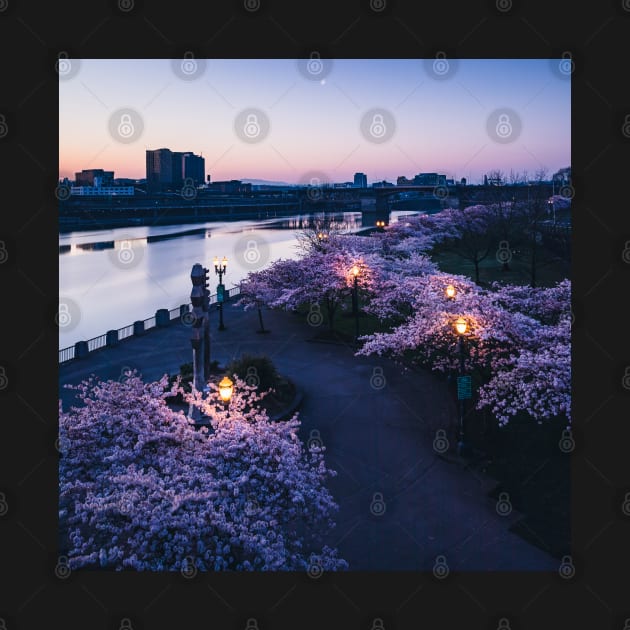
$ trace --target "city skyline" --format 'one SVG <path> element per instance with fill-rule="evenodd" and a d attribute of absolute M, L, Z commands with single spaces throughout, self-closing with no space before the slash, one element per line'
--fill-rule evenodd
<path fill-rule="evenodd" d="M 296 60 L 194 60 L 194 79 L 177 69 L 182 60 L 74 60 L 73 72 L 60 82 L 60 178 L 73 179 L 76 171 L 92 168 L 114 170 L 118 178 L 145 179 L 145 150 L 167 147 L 174 151 L 191 151 L 204 157 L 210 180 L 257 179 L 300 184 L 317 175 L 322 181 L 339 182 L 352 181 L 356 172 L 366 173 L 368 184 L 385 180 L 395 183 L 398 176 L 412 177 L 419 172 L 439 172 L 458 181 L 464 176 L 470 183 L 480 182 L 486 173 L 495 169 L 533 172 L 546 167 L 548 175 L 570 164 L 570 79 L 555 67 L 559 60 L 450 60 L 438 67 L 429 60 L 323 60 L 322 79 L 314 80 Z M 117 136 L 111 120 L 120 112 L 129 109 L 142 132 L 130 141 Z M 255 142 L 239 131 L 239 115 L 256 110 L 266 132 Z M 370 136 L 363 123 L 366 116 L 387 128 L 388 137 Z M 511 138 L 498 132 L 509 128 Z"/>

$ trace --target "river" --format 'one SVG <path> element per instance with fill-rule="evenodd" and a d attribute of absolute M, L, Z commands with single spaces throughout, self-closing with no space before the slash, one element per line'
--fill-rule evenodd
<path fill-rule="evenodd" d="M 245 277 L 249 271 L 260 268 L 279 258 L 296 258 L 299 253 L 296 236 L 309 220 L 309 214 L 262 220 L 225 221 L 154 227 L 149 226 L 63 233 L 59 235 L 59 349 L 66 348 L 81 340 L 86 340 L 150 317 L 160 308 L 172 309 L 189 302 L 191 289 L 190 272 L 193 264 L 198 262 L 211 269 L 210 286 L 214 294 L 218 280 L 213 270 L 212 261 L 214 256 L 227 257 L 227 271 L 222 281 L 228 289 Z M 374 222 L 366 214 L 363 220 L 360 211 L 325 215 L 343 223 L 348 231 L 355 232 Z M 389 219 L 391 223 L 415 211 L 392 211 Z"/>

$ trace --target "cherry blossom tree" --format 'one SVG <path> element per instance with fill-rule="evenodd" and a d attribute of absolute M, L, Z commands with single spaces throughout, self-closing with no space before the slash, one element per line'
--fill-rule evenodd
<path fill-rule="evenodd" d="M 558 416 L 566 416 L 568 424 L 571 420 L 571 364 L 570 319 L 565 316 L 557 325 L 544 327 L 530 344 L 498 365 L 493 377 L 480 388 L 477 408 L 489 407 L 501 425 L 507 424 L 516 414 L 524 412 L 539 422 Z"/>
<path fill-rule="evenodd" d="M 348 299 L 353 289 L 352 268 L 356 265 L 359 269 L 358 284 L 360 289 L 366 293 L 374 284 L 374 275 L 370 265 L 365 260 L 369 258 L 349 249 L 342 249 L 329 244 L 321 249 L 315 249 L 307 253 L 299 260 L 282 260 L 276 261 L 263 270 L 250 273 L 240 286 L 245 296 L 236 303 L 251 308 L 254 303 L 263 303 L 272 308 L 296 309 L 306 304 L 324 304 L 330 330 L 334 331 L 334 318 L 338 308 L 346 308 Z"/>
<path fill-rule="evenodd" d="M 314 560 L 325 570 L 343 570 L 348 564 L 321 541 L 334 524 L 333 517 L 337 507 L 324 483 L 335 473 L 324 464 L 322 447 L 305 450 L 297 434 L 299 426 L 297 414 L 287 422 L 272 422 L 257 404 L 262 395 L 236 377 L 234 394 L 228 408 L 219 401 L 215 385 L 205 400 L 200 394 L 187 396 L 210 417 L 211 429 L 197 429 L 183 413 L 172 411 L 165 403 L 167 379 L 145 384 L 134 374 L 122 382 L 88 380 L 75 387 L 82 405 L 60 412 L 60 525 L 62 544 L 71 568 L 85 567 L 160 571 L 191 569 L 191 565 L 200 571 L 235 570 L 305 570 Z"/>

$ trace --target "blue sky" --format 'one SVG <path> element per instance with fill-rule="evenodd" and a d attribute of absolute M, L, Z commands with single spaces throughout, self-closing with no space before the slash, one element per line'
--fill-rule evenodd
<path fill-rule="evenodd" d="M 570 78 L 557 71 L 557 60 L 449 60 L 448 72 L 442 76 L 432 73 L 433 60 L 326 60 L 322 79 L 307 78 L 296 60 L 197 60 L 198 73 L 193 80 L 178 72 L 179 60 L 85 60 L 77 61 L 70 76 L 60 81 L 60 176 L 73 178 L 75 171 L 87 168 L 114 170 L 117 177 L 145 177 L 145 150 L 163 147 L 203 154 L 212 180 L 253 178 L 299 182 L 317 172 L 330 181 L 350 181 L 356 171 L 365 172 L 370 182 L 435 171 L 476 183 L 491 169 L 526 171 L 531 175 L 542 166 L 550 173 L 570 164 Z M 248 108 L 260 109 L 269 120 L 269 132 L 259 143 L 244 142 L 235 132 L 235 117 Z M 143 133 L 131 143 L 119 142 L 108 130 L 109 117 L 120 108 L 133 108 L 142 119 Z M 372 109 L 389 111 L 396 130 L 385 142 L 372 142 L 361 130 L 361 118 Z M 506 110 L 521 133 L 509 142 L 496 141 L 494 114 Z"/>

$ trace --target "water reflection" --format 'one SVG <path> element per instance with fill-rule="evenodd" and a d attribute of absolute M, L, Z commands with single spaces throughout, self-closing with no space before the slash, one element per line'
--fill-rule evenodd
<path fill-rule="evenodd" d="M 190 273 L 192 265 L 198 262 L 211 268 L 213 256 L 226 256 L 230 262 L 224 282 L 228 288 L 236 284 L 254 269 L 243 256 L 244 248 L 243 241 L 253 237 L 264 256 L 263 265 L 280 258 L 296 258 L 299 254 L 296 235 L 299 231 L 320 226 L 322 220 L 334 222 L 335 226 L 350 232 L 376 227 L 376 221 L 396 222 L 399 216 L 414 214 L 414 211 L 393 211 L 383 218 L 375 213 L 345 213 L 276 217 L 260 221 L 250 220 L 214 222 L 199 226 L 145 226 L 86 232 L 65 233 L 59 237 L 60 295 L 69 298 L 78 304 L 81 314 L 79 324 L 59 331 L 59 348 L 65 348 L 80 340 L 88 340 L 114 328 L 120 328 L 140 319 L 150 317 L 160 308 L 174 308 L 189 301 L 191 288 Z M 213 283 L 210 290 L 216 291 Z M 124 250 L 131 252 L 127 257 Z"/>

